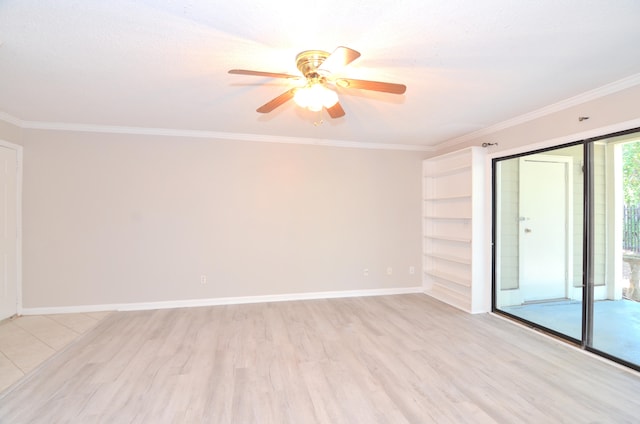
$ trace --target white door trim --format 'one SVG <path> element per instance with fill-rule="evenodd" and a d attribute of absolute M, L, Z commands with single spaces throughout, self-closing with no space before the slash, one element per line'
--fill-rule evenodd
<path fill-rule="evenodd" d="M 17 162 L 16 175 L 16 227 L 17 232 L 16 247 L 16 269 L 17 301 L 16 310 L 18 315 L 22 314 L 23 305 L 22 280 L 22 198 L 23 176 L 23 146 L 0 139 L 0 146 L 6 148 L 11 149 L 16 151 Z"/>
<path fill-rule="evenodd" d="M 519 164 L 527 160 L 532 161 L 562 163 L 565 165 L 565 222 L 566 230 L 564 246 L 565 256 L 565 286 L 564 291 L 567 298 L 574 299 L 576 295 L 573 285 L 573 280 L 574 276 L 573 271 L 573 244 L 574 240 L 573 235 L 573 227 L 574 223 L 573 216 L 573 196 L 574 190 L 573 183 L 573 165 L 574 167 L 573 157 L 564 155 L 541 154 L 536 154 L 523 156 L 519 158 Z M 518 290 L 520 298 L 520 302 L 524 301 L 521 288 L 519 285 Z M 519 268 L 521 271 L 522 267 L 521 261 L 523 259 L 519 253 Z"/>

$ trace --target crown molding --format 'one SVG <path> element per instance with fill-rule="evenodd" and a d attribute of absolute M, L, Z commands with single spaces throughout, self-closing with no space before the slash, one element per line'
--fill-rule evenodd
<path fill-rule="evenodd" d="M 512 127 L 576 106 L 580 105 L 635 86 L 640 85 L 640 73 L 638 73 L 567 99 L 502 122 L 443 142 L 434 146 L 436 150 L 451 147 L 472 140 Z"/>
<path fill-rule="evenodd" d="M 5 122 L 16 126 L 22 128 L 24 128 L 24 121 L 21 120 L 7 113 L 0 111 L 0 120 Z"/>
<path fill-rule="evenodd" d="M 234 133 L 198 130 L 189 130 L 162 128 L 136 127 L 103 125 L 90 125 L 86 124 L 23 120 L 0 111 L 0 120 L 10 123 L 24 129 L 97 133 L 110 134 L 144 135 L 193 138 L 238 141 L 310 145 L 333 147 L 364 149 L 391 150 L 429 152 L 435 149 L 429 146 L 385 143 L 374 143 L 327 139 L 253 134 Z"/>
<path fill-rule="evenodd" d="M 120 126 L 102 125 L 90 125 L 86 124 L 23 120 L 4 112 L 0 111 L 0 120 L 10 123 L 24 129 L 29 129 L 116 134 L 145 135 L 211 139 L 221 140 L 278 143 L 365 149 L 392 150 L 426 152 L 433 152 L 446 148 L 458 145 L 524 123 L 630 88 L 640 84 L 640 73 L 628 77 L 550 105 L 488 127 L 445 141 L 434 146 L 382 143 L 359 142 L 353 141 L 282 136 L 220 132 L 212 131 Z"/>

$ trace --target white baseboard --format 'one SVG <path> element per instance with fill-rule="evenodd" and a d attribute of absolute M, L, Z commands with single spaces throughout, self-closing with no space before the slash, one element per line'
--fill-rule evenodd
<path fill-rule="evenodd" d="M 43 315 L 73 313 L 82 313 L 108 311 L 133 311 L 176 308 L 212 306 L 259 303 L 305 300 L 375 296 L 420 293 L 424 293 L 423 287 L 415 287 L 380 289 L 336 291 L 274 295 L 214 298 L 168 301 L 114 304 L 68 306 L 62 307 L 21 308 L 21 315 Z"/>
<path fill-rule="evenodd" d="M 29 308 L 23 307 L 18 309 L 18 315 L 52 315 L 57 314 L 80 313 L 100 312 L 111 311 L 117 311 L 123 305 L 117 304 L 100 304 L 98 305 L 82 305 L 74 306 L 52 307 L 41 307 Z"/>

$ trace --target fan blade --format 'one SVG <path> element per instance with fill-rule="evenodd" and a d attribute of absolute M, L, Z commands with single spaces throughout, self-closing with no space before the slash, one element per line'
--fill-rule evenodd
<path fill-rule="evenodd" d="M 249 75 L 256 76 L 260 76 L 276 78 L 301 78 L 301 76 L 296 76 L 283 73 L 279 73 L 267 72 L 257 71 L 238 69 L 233 69 L 228 71 L 228 73 L 233 74 Z"/>
<path fill-rule="evenodd" d="M 403 94 L 406 90 L 406 86 L 402 84 L 363 80 L 352 79 L 344 78 L 336 80 L 336 84 L 340 87 L 347 88 L 354 88 L 368 90 L 391 93 L 396 94 Z"/>
<path fill-rule="evenodd" d="M 336 68 L 342 67 L 348 65 L 356 59 L 361 55 L 359 52 L 344 46 L 339 46 L 320 64 L 319 70 L 330 72 Z"/>
<path fill-rule="evenodd" d="M 295 92 L 297 89 L 297 87 L 294 87 L 268 102 L 257 109 L 257 112 L 262 113 L 266 113 L 270 112 L 283 104 L 294 97 Z"/>
<path fill-rule="evenodd" d="M 327 110 L 331 118 L 337 118 L 341 117 L 345 115 L 345 111 L 338 101 L 333 107 L 327 108 Z"/>

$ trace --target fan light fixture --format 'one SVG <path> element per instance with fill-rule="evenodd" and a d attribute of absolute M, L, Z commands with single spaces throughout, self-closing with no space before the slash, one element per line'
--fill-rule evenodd
<path fill-rule="evenodd" d="M 323 107 L 328 109 L 334 106 L 338 101 L 338 97 L 336 92 L 329 89 L 320 83 L 312 83 L 296 90 L 294 97 L 294 101 L 298 106 L 309 109 L 310 111 L 317 112 L 321 111 Z"/>
<path fill-rule="evenodd" d="M 326 84 L 344 89 L 360 89 L 395 94 L 403 94 L 406 90 L 406 86 L 402 84 L 346 78 L 336 78 L 331 71 L 337 67 L 345 66 L 352 62 L 360 56 L 359 52 L 343 46 L 335 48 L 333 54 L 320 50 L 309 50 L 299 53 L 296 57 L 296 65 L 298 69 L 306 79 L 306 85 L 299 87 L 293 87 L 256 109 L 260 113 L 268 113 L 292 99 L 299 106 L 319 113 L 324 107 L 331 118 L 339 118 L 344 116 L 345 112 L 340 103 L 336 91 L 328 88 Z M 229 74 L 236 74 L 300 80 L 299 76 L 283 73 L 267 72 L 242 69 L 230 69 Z"/>

